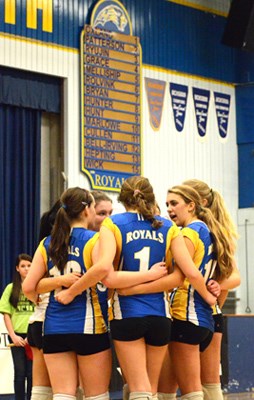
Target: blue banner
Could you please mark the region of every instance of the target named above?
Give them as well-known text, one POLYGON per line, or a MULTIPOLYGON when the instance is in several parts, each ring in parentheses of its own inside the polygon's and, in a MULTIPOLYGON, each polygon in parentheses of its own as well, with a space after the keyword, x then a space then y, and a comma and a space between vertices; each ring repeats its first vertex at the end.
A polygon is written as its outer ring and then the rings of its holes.
POLYGON ((227 137, 228 124, 230 107, 230 95, 222 93, 216 92, 214 92, 215 107, 218 125, 219 130, 219 134, 223 139, 227 137))
POLYGON ((200 137, 204 138, 206 134, 206 130, 208 115, 209 104, 210 98, 210 91, 203 89, 193 87, 192 89, 193 93, 194 106, 198 131, 200 137))
POLYGON ((177 130, 177 131, 181 132, 183 130, 186 112, 188 93, 188 88, 186 85, 182 85, 173 83, 170 83, 170 88, 169 88, 171 96, 172 106, 174 118, 175 126, 177 130))

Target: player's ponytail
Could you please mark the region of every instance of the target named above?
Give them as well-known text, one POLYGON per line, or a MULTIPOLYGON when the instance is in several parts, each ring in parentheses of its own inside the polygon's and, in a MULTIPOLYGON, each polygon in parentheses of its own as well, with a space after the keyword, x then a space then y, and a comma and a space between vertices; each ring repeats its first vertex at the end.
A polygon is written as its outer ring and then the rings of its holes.
POLYGON ((49 248, 49 254, 55 266, 62 272, 68 260, 68 251, 71 229, 71 225, 74 220, 79 220, 81 212, 83 211, 85 207, 90 206, 93 201, 93 198, 89 191, 78 187, 74 187, 66 190, 62 195, 60 199, 61 205, 56 215, 55 222, 53 226, 49 248))
POLYGON ((155 197, 152 186, 147 178, 140 176, 135 176, 127 179, 123 184, 118 199, 125 207, 127 209, 133 209, 138 211, 145 219, 149 220, 154 228, 157 229, 162 225, 162 221, 155 218, 156 212, 156 204, 155 197))

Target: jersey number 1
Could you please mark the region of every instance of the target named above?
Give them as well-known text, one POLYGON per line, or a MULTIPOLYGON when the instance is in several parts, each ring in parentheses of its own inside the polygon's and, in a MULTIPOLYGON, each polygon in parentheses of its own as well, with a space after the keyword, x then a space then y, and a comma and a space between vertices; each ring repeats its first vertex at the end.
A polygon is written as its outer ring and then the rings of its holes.
POLYGON ((149 269, 150 251, 150 247, 144 247, 139 251, 134 253, 134 258, 139 260, 140 261, 139 270, 142 271, 146 271, 149 269))

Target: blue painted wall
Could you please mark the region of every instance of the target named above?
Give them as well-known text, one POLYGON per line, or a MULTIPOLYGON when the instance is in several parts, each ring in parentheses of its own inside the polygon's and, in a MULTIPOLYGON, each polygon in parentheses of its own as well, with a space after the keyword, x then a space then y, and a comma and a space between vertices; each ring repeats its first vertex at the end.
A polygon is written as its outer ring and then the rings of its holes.
MULTIPOLYGON (((229 82, 237 81, 236 52, 230 48, 220 43, 225 23, 225 18, 164 0, 123 0, 122 2, 130 16, 133 27, 133 34, 141 38, 144 64, 148 64, 229 82)), ((42 24, 42 10, 37 10, 37 29, 27 28, 26 24, 27 13, 26 0, 16 0, 16 24, 5 23, 5 1, 0 1, 0 32, 6 33, 44 42, 56 44, 70 48, 79 49, 80 34, 84 24, 89 23, 91 12, 96 2, 89 0, 53 0, 53 33, 43 31, 42 24)))
MULTIPOLYGON (((143 55, 143 63, 172 70, 227 82, 246 85, 241 91, 246 91, 246 95, 254 99, 254 86, 250 83, 254 81, 254 53, 232 48, 222 44, 221 41, 227 18, 164 0, 121 0, 130 16, 133 27, 133 34, 140 37, 143 55)), ((53 32, 43 32, 42 21, 43 11, 37 10, 37 29, 27 28, 27 0, 16 0, 16 17, 15 24, 5 23, 5 1, 0 1, 0 33, 21 37, 67 47, 78 50, 80 46, 80 34, 85 24, 90 22, 90 15, 97 1, 87 0, 53 0, 53 32)), ((254 196, 254 157, 250 155, 253 149, 254 137, 254 113, 251 108, 247 121, 245 117, 246 102, 242 103, 242 94, 236 90, 237 108, 237 123, 239 150, 239 172, 240 192, 239 203, 240 207, 252 207, 254 196), (242 139, 243 135, 247 137, 242 148, 242 139), (246 165, 251 173, 246 177, 246 165)))

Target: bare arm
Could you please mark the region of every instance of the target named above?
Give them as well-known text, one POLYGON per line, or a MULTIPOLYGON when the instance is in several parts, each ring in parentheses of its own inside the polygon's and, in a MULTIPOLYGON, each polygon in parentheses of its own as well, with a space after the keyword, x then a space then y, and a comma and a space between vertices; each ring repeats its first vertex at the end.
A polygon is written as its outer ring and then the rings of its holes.
POLYGON ((24 347, 26 344, 26 340, 24 339, 20 336, 15 334, 13 327, 10 315, 6 313, 4 315, 4 322, 9 335, 11 338, 15 346, 19 346, 24 347))
POLYGON ((117 292, 121 295, 130 295, 150 293, 156 293, 166 291, 170 291, 174 288, 178 286, 183 285, 182 284, 184 280, 184 276, 181 271, 178 267, 175 267, 174 271, 168 275, 157 280, 147 283, 145 283, 130 287, 123 289, 117 290, 117 292))
POLYGON ((80 294, 89 287, 93 286, 98 282, 103 280, 109 272, 112 266, 116 251, 116 244, 114 236, 112 232, 107 228, 102 226, 100 230, 100 235, 99 240, 94 247, 92 256, 94 263, 92 267, 88 269, 86 273, 76 282, 69 288, 61 292, 56 295, 56 299, 60 302, 64 304, 69 304, 76 296, 80 294))
POLYGON ((22 285, 22 289, 24 293, 27 298, 35 303, 37 303, 38 296, 37 289, 37 285, 42 277, 44 277, 47 271, 45 263, 42 255, 39 249, 38 247, 34 255, 31 266, 27 275, 22 285))
POLYGON ((222 308, 226 300, 228 295, 228 291, 226 290, 222 290, 220 295, 217 300, 218 300, 219 307, 222 308))
POLYGON ((69 287, 73 284, 79 279, 80 279, 81 274, 75 273, 71 273, 67 274, 61 275, 54 277, 46 277, 41 279, 36 287, 36 291, 38 294, 45 293, 52 291, 58 288, 65 287, 69 287))
POLYGON ((189 239, 184 240, 184 238, 180 235, 172 240, 171 245, 171 250, 174 258, 178 266, 194 288, 200 295, 208 304, 213 305, 216 303, 216 297, 211 294, 208 290, 206 286, 205 281, 200 271, 198 270, 193 262, 192 258, 194 251, 193 245, 189 239))
POLYGON ((233 265, 233 270, 230 276, 222 281, 221 283, 220 281, 221 290, 225 290, 227 291, 235 288, 239 286, 241 282, 241 279, 239 269, 237 268, 235 259, 234 258, 233 265))
POLYGON ((130 271, 114 271, 113 266, 110 270, 107 276, 102 280, 103 284, 109 288, 124 288, 129 287, 134 285, 138 285, 145 282, 153 281, 167 275, 167 269, 165 266, 165 262, 160 262, 151 267, 151 269, 144 271, 128 272, 130 271))

